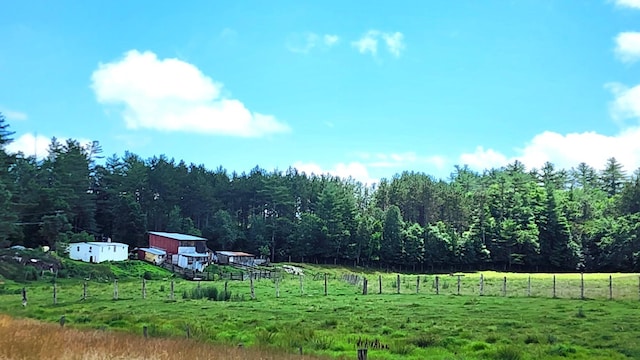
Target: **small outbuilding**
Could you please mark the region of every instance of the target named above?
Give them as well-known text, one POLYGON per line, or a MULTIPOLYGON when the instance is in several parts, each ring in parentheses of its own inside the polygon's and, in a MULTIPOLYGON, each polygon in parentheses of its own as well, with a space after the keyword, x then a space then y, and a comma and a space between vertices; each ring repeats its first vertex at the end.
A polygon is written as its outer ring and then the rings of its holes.
POLYGON ((129 245, 123 243, 109 242, 83 242, 79 243, 73 243, 69 244, 69 254, 71 259, 92 263, 98 263, 106 261, 123 261, 128 259, 128 253, 129 245))
POLYGON ((217 251, 216 253, 219 264, 236 264, 246 266, 255 266, 255 255, 243 252, 231 251, 217 251))
POLYGON ((161 249, 153 248, 137 248, 138 260, 143 260, 154 264, 159 265, 165 262, 167 258, 167 254, 165 250, 161 249))

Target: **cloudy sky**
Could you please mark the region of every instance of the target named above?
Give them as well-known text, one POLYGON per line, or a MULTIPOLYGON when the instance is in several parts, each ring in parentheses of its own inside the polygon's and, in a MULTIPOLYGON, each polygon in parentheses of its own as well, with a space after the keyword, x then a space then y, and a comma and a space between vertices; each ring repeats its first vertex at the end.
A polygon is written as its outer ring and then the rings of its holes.
POLYGON ((616 157, 630 173, 640 166, 640 0, 603 0, 585 1, 533 0, 349 2, 341 1, 191 1, 185 2, 129 1, 37 1, 24 0, 4 3, 0 27, 0 108, 16 135, 10 150, 43 156, 51 137, 100 141, 107 155, 131 151, 146 158, 158 155, 240 172, 259 166, 268 170, 294 167, 307 172, 325 172, 371 182, 405 170, 421 171, 445 179, 457 163, 479 170, 502 166, 519 158, 528 168, 539 167, 548 160, 565 169, 584 162, 601 169, 607 158, 616 157))

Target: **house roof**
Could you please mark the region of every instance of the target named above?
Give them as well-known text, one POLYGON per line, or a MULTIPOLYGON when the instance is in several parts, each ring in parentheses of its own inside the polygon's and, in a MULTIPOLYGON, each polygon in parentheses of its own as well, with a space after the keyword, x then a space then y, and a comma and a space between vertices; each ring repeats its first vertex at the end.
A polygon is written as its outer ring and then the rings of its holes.
POLYGON ((255 255, 243 252, 229 251, 217 251, 216 254, 218 254, 226 256, 245 257, 255 257, 255 255))
POLYGON ((183 256, 189 257, 206 258, 210 256, 207 254, 191 252, 187 252, 189 253, 181 253, 178 255, 183 256))
MULTIPOLYGON (((95 246, 109 246, 113 245, 120 246, 124 246, 128 247, 129 245, 127 244, 115 242, 87 242, 84 244, 87 244, 95 246)), ((83 244, 81 243, 74 243, 77 244, 83 244)))
POLYGON ((183 241, 197 241, 208 240, 205 238, 199 237, 191 235, 176 233, 160 232, 150 231, 149 234, 160 236, 176 240, 183 241))
POLYGON ((166 251, 162 250, 163 249, 149 248, 139 248, 139 250, 156 255, 166 255, 166 251))

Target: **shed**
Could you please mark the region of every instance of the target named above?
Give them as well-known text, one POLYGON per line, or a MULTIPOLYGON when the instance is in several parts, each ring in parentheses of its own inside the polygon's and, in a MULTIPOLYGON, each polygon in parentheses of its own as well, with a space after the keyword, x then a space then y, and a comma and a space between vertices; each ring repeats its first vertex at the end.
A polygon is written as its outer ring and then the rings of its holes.
POLYGON ((231 251, 217 251, 216 253, 218 260, 219 264, 237 264, 247 266, 254 266, 255 255, 243 252, 231 251))
POLYGON ((71 259, 92 263, 98 263, 106 261, 123 261, 128 259, 128 251, 129 245, 123 243, 109 242, 83 242, 79 243, 73 243, 69 244, 69 254, 71 259))
POLYGON ((165 250, 153 248, 138 248, 138 259, 147 261, 156 265, 159 265, 165 262, 167 257, 167 254, 165 250))

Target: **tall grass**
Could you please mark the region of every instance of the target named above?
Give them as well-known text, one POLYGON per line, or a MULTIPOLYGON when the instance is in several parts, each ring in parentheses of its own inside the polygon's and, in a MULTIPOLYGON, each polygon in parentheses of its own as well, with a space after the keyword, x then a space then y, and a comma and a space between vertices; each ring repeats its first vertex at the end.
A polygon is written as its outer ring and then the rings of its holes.
POLYGON ((159 339, 155 338, 147 339, 130 334, 98 331, 83 331, 66 328, 62 329, 57 325, 41 323, 33 320, 22 320, 0 315, 0 359, 87 359, 91 360, 106 359, 196 359, 318 359, 314 357, 288 354, 268 349, 248 348, 233 346, 212 345, 184 339, 159 339))

